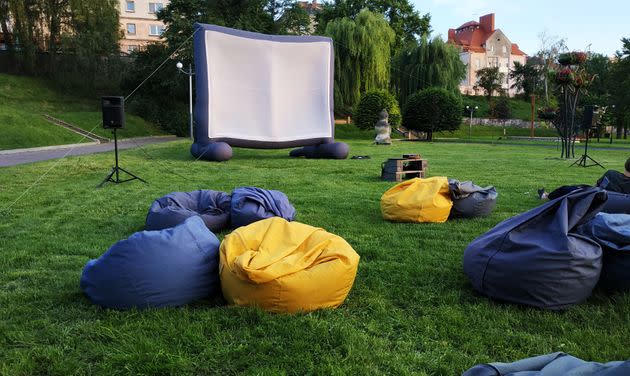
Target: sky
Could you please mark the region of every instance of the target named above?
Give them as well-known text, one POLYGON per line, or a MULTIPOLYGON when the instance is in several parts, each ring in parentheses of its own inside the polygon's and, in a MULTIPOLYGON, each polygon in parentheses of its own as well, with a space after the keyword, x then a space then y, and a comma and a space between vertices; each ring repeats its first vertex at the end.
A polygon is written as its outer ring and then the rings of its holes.
POLYGON ((495 28, 502 30, 512 43, 517 43, 522 51, 531 56, 541 49, 539 35, 543 32, 550 36, 564 39, 569 49, 595 52, 610 56, 622 48, 621 37, 630 37, 630 0, 601 0, 597 1, 577 0, 570 1, 540 0, 410 0, 421 14, 430 13, 433 36, 441 35, 446 40, 449 28, 456 28, 468 21, 477 20, 480 16, 490 13, 495 13, 495 28))

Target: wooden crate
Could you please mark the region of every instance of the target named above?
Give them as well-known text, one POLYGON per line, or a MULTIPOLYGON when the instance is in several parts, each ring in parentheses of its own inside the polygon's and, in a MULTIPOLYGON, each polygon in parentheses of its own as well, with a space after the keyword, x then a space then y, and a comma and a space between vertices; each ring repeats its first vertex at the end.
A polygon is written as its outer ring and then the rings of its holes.
POLYGON ((381 177, 383 180, 390 181, 400 182, 404 180, 415 178, 424 178, 428 167, 428 161, 420 158, 419 156, 413 155, 409 155, 409 158, 392 158, 382 163, 381 177))
POLYGON ((402 182, 402 181, 414 178, 425 178, 425 171, 401 171, 392 173, 382 172, 381 176, 382 180, 396 182, 402 182))

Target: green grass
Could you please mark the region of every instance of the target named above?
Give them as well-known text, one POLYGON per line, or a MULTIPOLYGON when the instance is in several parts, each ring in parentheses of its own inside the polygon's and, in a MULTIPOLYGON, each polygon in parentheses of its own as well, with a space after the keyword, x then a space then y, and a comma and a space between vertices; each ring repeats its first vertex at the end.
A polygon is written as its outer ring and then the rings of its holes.
MULTIPOLYGON (((81 142, 83 137, 64 128, 50 123, 43 118, 41 114, 48 114, 66 121, 86 130, 108 137, 111 133, 102 129, 100 105, 99 98, 84 98, 60 93, 50 88, 43 80, 35 78, 9 75, 0 73, 0 129, 2 136, 0 140, 0 150, 75 143, 81 142)), ((127 116, 127 123, 128 127, 120 132, 121 138, 165 134, 153 125, 148 123, 136 116, 127 116)))
MULTIPOLYGON (((188 152, 190 143, 181 141, 121 152, 122 165, 150 182, 149 186, 136 181, 94 189, 110 168, 113 156, 107 153, 0 169, 0 211, 25 193, 2 217, 0 235, 0 375, 163 375, 235 374, 258 375, 293 374, 358 374, 455 375, 479 362, 508 361, 560 350, 585 359, 602 361, 626 359, 630 325, 630 294, 595 294, 588 301, 565 312, 549 312, 494 302, 475 293, 462 270, 462 253, 469 242, 502 220, 537 206, 536 187, 552 188, 567 183, 593 183, 604 170, 597 168, 568 168, 569 162, 558 160, 555 149, 474 144, 397 142, 391 146, 372 146, 370 140, 350 139, 351 155, 371 155, 367 160, 317 160, 289 159, 286 150, 234 150, 234 159, 223 163, 195 162, 188 152), (226 307, 221 299, 203 301, 181 308, 120 312, 94 307, 79 289, 79 277, 85 262, 102 254, 111 244, 142 229, 148 207, 154 199, 170 192, 209 189, 229 191, 245 184, 284 191, 297 209, 299 221, 324 228, 345 238, 361 256, 357 278, 348 299, 339 309, 292 315, 271 314, 251 308, 226 307), (380 163, 404 153, 419 153, 429 160, 430 176, 443 175, 484 185, 494 184, 500 194, 496 211, 487 219, 453 220, 443 224, 407 224, 383 222, 379 208, 380 195, 394 183, 379 181, 380 163), (41 181, 37 179, 54 165, 54 169, 41 181)), ((609 168, 621 168, 629 153, 617 151, 596 151, 591 155, 609 168)))

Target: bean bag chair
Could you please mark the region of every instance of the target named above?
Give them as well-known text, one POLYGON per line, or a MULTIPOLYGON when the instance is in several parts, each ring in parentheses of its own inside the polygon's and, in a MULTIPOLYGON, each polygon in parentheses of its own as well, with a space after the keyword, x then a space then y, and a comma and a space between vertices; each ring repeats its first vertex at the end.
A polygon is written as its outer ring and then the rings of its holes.
POLYGON ((135 307, 139 308, 180 306, 198 299, 210 297, 218 292, 218 255, 219 241, 213 233, 209 231, 200 217, 191 217, 175 227, 157 231, 142 231, 116 243, 98 259, 90 260, 84 268, 80 282, 81 288, 93 303, 103 307, 123 310, 135 307))
POLYGON ((577 233, 576 228, 594 217, 606 201, 606 191, 593 187, 577 190, 517 216, 505 220, 469 244, 464 253, 464 271, 475 289, 490 298, 552 310, 566 309, 587 299, 598 281, 602 265, 602 252, 600 246, 594 241, 577 233))
POLYGON ((564 353, 558 352, 549 354, 521 360, 511 363, 493 363, 476 365, 462 374, 462 376, 625 376, 630 375, 630 361, 614 361, 606 363, 588 362, 564 353))
POLYGON ((275 190, 267 190, 255 187, 241 187, 236 189, 232 192, 231 205, 231 223, 233 228, 247 225, 260 220, 276 216, 281 217, 289 221, 294 220, 296 213, 295 209, 290 203, 287 196, 282 192, 275 190))
POLYGON ((279 217, 272 217, 237 229, 225 237, 220 247, 220 276, 223 295, 230 304, 242 306, 255 306, 274 312, 307 312, 323 308, 336 307, 343 303, 353 284, 357 271, 359 256, 345 240, 322 229, 295 222, 289 222, 279 217))
POLYGON ((625 194, 616 192, 608 191, 608 199, 601 212, 607 213, 617 214, 630 214, 630 194, 625 194))
POLYGON ((454 179, 449 180, 450 195, 453 202, 453 206, 450 213, 451 217, 471 218, 489 216, 495 208, 498 194, 493 186, 483 188, 474 184, 470 181, 460 182, 454 179))
POLYGON ((405 181, 396 185, 385 192, 381 198, 381 212, 384 219, 396 222, 437 222, 441 223, 447 221, 453 203, 450 197, 448 181, 446 177, 433 177, 425 179, 416 178, 405 181))
POLYGON ((603 249, 603 265, 599 283, 602 288, 610 290, 630 290, 630 215, 626 214, 616 214, 600 213, 594 218, 576 230, 582 235, 590 238, 597 242, 603 249))
POLYGON ((146 217, 145 230, 158 230, 172 227, 193 216, 199 216, 211 231, 216 232, 228 227, 230 219, 230 211, 231 197, 227 193, 218 191, 208 190, 199 190, 190 192, 174 192, 158 199, 153 202, 146 217))

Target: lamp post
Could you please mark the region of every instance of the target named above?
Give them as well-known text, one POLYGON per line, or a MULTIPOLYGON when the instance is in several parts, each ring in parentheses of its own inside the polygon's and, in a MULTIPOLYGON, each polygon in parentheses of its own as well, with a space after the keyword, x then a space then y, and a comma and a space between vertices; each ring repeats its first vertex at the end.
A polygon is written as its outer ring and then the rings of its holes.
MULTIPOLYGON (((611 124, 610 129, 609 142, 611 145, 613 141, 613 137, 612 135, 613 131, 613 127, 611 124)), ((615 107, 614 103, 612 106, 611 104, 613 115, 614 117, 614 112, 616 107, 615 107)), ((609 118, 610 120, 610 117, 609 118)))
POLYGON ((478 109, 478 106, 474 106, 474 107, 466 105, 467 112, 468 110, 470 114, 469 131, 469 142, 471 139, 471 132, 472 124, 473 112, 478 109))
POLYGON ((193 141, 193 114, 192 93, 192 77, 195 76, 190 63, 188 71, 184 70, 182 62, 177 62, 176 65, 177 69, 182 73, 188 75, 189 79, 189 127, 190 137, 193 141))

